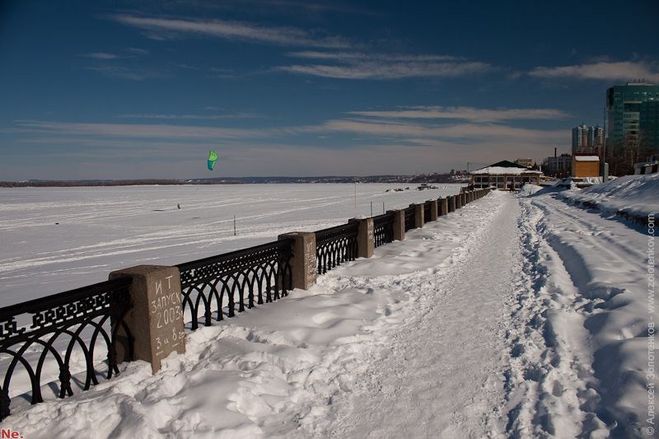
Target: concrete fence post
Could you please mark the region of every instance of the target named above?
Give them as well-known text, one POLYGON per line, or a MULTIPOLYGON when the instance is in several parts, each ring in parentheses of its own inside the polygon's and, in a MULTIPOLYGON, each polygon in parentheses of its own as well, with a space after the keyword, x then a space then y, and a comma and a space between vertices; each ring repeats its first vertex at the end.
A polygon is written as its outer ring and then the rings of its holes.
POLYGON ((421 203, 423 204, 411 204, 411 206, 414 206, 415 228, 422 228, 424 224, 424 210, 425 204, 421 203))
POLYGON ((455 198, 457 198, 453 195, 448 197, 448 212, 454 212, 456 209, 456 202, 455 198))
POLYGON ((455 195, 455 208, 456 210, 461 208, 462 206, 462 193, 455 195))
POLYGON ((132 307, 124 318, 125 328, 120 326, 118 336, 123 338, 129 335, 125 332, 126 327, 133 339, 133 358, 129 358, 129 354, 120 343, 117 347, 117 363, 133 360, 143 360, 150 363, 154 374, 161 368, 161 361, 173 352, 184 353, 186 336, 184 328, 181 294, 180 272, 177 267, 146 265, 141 265, 111 272, 108 278, 130 277, 132 281, 129 291, 132 303, 132 307))
POLYGON ((438 204, 437 200, 430 200, 426 202, 430 204, 430 221, 436 221, 439 215, 438 212, 438 204))
POLYGON ((460 194, 461 198, 461 207, 463 207, 467 204, 466 197, 466 192, 463 192, 460 194))
POLYGON ((358 250, 358 257, 363 258, 370 258, 373 254, 375 246, 374 227, 373 217, 362 219, 351 219, 350 222, 358 222, 358 236, 357 240, 358 250))
POLYGON ((404 210, 392 210, 393 218, 393 241, 401 241, 405 239, 405 214, 404 210))
POLYGON ((293 232, 280 235, 278 239, 292 239, 292 249, 293 256, 291 260, 292 282, 292 287, 305 290, 311 287, 315 283, 317 275, 316 244, 315 233, 311 232, 293 232))
POLYGON ((442 215, 447 215, 449 211, 449 201, 448 197, 444 197, 439 200, 440 205, 439 214, 442 215))

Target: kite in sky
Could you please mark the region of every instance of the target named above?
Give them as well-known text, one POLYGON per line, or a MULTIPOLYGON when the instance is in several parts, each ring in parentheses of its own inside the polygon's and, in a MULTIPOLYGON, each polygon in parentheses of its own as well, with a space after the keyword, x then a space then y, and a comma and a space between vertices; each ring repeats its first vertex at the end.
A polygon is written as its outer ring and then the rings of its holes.
POLYGON ((218 159, 218 155, 216 151, 212 150, 209 151, 209 152, 207 164, 208 165, 208 169, 212 171, 213 170, 218 159))

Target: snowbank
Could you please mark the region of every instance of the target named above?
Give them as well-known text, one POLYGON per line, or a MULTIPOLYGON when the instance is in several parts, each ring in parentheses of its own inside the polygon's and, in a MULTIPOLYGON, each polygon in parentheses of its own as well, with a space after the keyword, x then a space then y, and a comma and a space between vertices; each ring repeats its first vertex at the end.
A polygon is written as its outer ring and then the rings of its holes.
POLYGON ((563 199, 596 208, 605 213, 612 214, 622 214, 634 217, 647 218, 648 214, 659 212, 659 173, 649 175, 633 175, 621 177, 606 183, 595 185, 582 190, 574 189, 563 192, 559 195, 563 199))
MULTIPOLYGON (((526 395, 537 408, 536 416, 549 417, 556 406, 565 412, 563 418, 544 421, 545 431, 550 431, 570 416, 582 425, 573 435, 561 437, 599 437, 632 438, 653 436, 647 429, 648 398, 647 385, 658 385, 656 375, 647 375, 649 357, 648 322, 654 319, 648 300, 648 236, 620 222, 607 220, 597 213, 579 209, 555 199, 548 193, 536 195, 522 200, 525 211, 524 227, 530 245, 526 245, 527 260, 531 261, 534 294, 526 306, 536 314, 528 321, 527 332, 538 332, 537 342, 527 339, 519 357, 528 362, 529 344, 534 346, 537 373, 532 379, 540 384, 534 393, 526 395)), ((570 191, 569 196, 580 194, 581 199, 594 200, 610 209, 633 208, 637 211, 650 211, 659 202, 658 175, 647 178, 624 177, 608 184, 577 192, 570 191)))

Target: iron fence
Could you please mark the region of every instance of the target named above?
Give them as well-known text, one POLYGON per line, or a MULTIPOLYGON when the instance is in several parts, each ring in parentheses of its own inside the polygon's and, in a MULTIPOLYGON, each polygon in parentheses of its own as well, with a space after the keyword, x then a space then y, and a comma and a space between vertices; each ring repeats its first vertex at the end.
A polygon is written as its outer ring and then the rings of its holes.
POLYGON ((108 379, 119 372, 117 365, 117 349, 121 349, 124 356, 129 359, 133 359, 133 338, 123 320, 131 305, 129 293, 131 278, 120 278, 6 307, 0 308, 0 376, 2 380, 0 390, 0 421, 9 415, 12 398, 21 397, 34 404, 44 401, 43 392, 47 386, 60 398, 73 395, 74 386, 86 391, 102 377, 108 379), (19 381, 13 387, 12 380, 19 381))
POLYGON ((277 300, 287 295, 292 286, 292 275, 290 262, 292 255, 292 240, 283 239, 277 241, 245 249, 185 263, 178 265, 181 277, 182 304, 184 315, 190 321, 190 329, 194 330, 198 328, 200 316, 203 318, 203 325, 211 326, 213 314, 218 322, 227 317, 233 317, 236 312, 242 312, 247 308, 277 300))
POLYGON ((374 245, 376 248, 385 244, 393 241, 393 237, 394 213, 386 213, 381 215, 380 215, 373 218, 374 228, 374 245))
POLYGON ((357 256, 357 246, 358 222, 349 222, 351 223, 317 231, 315 232, 316 246, 317 272, 323 274, 344 262, 355 260, 357 256))

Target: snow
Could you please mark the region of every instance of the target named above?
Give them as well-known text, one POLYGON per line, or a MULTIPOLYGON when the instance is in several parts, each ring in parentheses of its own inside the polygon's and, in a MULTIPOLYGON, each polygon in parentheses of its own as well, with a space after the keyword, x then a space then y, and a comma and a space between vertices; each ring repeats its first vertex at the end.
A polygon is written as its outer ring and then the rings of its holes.
POLYGON ((659 211, 659 174, 651 174, 649 175, 632 175, 620 177, 602 184, 598 184, 582 190, 576 189, 562 192, 559 196, 565 199, 588 204, 593 207, 597 207, 602 212, 612 214, 621 211, 637 216, 646 217, 650 213, 659 211))
POLYGON ((599 157, 597 156, 583 156, 577 155, 573 158, 577 161, 582 161, 586 162, 593 161, 599 161, 599 157))
POLYGON ((176 264, 276 240, 279 234, 298 230, 309 231, 337 225, 357 216, 371 216, 371 201, 374 215, 382 213, 383 202, 385 209, 403 208, 412 203, 459 193, 460 184, 438 184, 438 189, 418 191, 415 184, 263 184, 259 185, 211 185, 56 188, 0 188, 0 235, 2 242, 0 257, 0 306, 11 304, 106 280, 110 271, 140 264, 176 264), (405 186, 411 189, 402 192, 384 191, 405 186), (235 214, 237 223, 237 236, 233 236, 233 218, 235 214), (355 208, 355 187, 357 191, 357 208, 355 208))
POLYGON ((479 175, 483 174, 492 175, 539 175, 542 173, 539 171, 534 171, 527 168, 519 167, 487 167, 471 172, 471 174, 479 175))
MULTIPOLYGON (((280 301, 250 310, 220 324, 189 333, 185 355, 172 354, 157 375, 143 361, 123 365, 121 375, 72 397, 16 409, 2 424, 30 438, 83 436, 108 437, 308 438, 471 437, 592 437, 642 437, 647 413, 648 320, 648 237, 643 232, 564 202, 557 194, 527 185, 520 195, 495 191, 455 212, 408 233, 406 239, 376 249, 374 258, 353 261, 327 273, 308 291, 296 290, 280 301)), ((629 194, 631 204, 643 199, 649 207, 659 199, 652 178, 636 184, 610 183, 599 201, 624 203, 621 194, 629 194)))
MULTIPOLYGON (((515 407, 513 428, 520 432, 547 433, 561 437, 574 437, 577 433, 586 437, 639 437, 643 434, 648 407, 646 372, 648 365, 648 322, 655 319, 648 305, 648 236, 619 222, 607 220, 599 215, 566 204, 548 193, 538 193, 522 201, 524 221, 521 225, 525 257, 531 264, 525 268, 529 275, 528 284, 518 297, 519 313, 526 316, 519 322, 520 342, 517 360, 530 375, 513 393, 518 393, 519 404, 515 407)), ((645 184, 645 189, 629 191, 657 205, 658 193, 645 184)), ((626 188, 624 177, 593 193, 613 193, 612 187, 626 188)), ((658 384, 655 376, 649 383, 658 384)))

